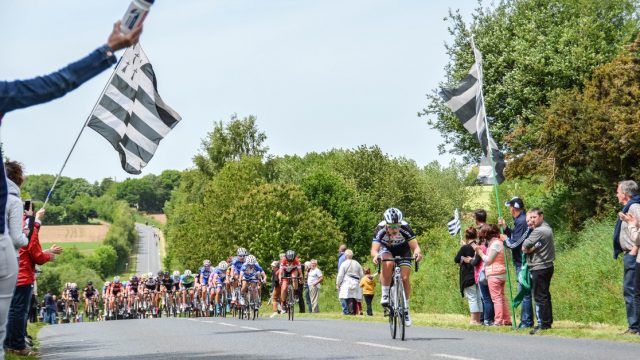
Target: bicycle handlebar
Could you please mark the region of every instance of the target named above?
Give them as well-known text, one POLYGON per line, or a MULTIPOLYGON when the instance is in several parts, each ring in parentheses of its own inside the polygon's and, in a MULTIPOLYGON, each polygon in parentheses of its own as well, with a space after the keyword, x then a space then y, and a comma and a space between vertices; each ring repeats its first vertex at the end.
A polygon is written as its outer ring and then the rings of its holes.
POLYGON ((380 273, 381 266, 382 262, 393 262, 397 264, 401 261, 415 261, 415 272, 417 272, 419 268, 419 263, 420 262, 416 261, 415 257, 404 257, 396 256, 396 257, 389 259, 380 259, 378 263, 378 273, 380 273))

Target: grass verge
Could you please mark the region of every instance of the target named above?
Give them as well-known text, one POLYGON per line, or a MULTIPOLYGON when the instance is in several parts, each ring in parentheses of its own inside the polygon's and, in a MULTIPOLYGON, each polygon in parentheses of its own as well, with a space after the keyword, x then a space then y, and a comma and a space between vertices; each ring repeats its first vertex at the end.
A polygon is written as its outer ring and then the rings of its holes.
MULTIPOLYGON (((535 336, 552 336, 572 338, 582 338, 623 342, 640 343, 640 336, 636 335, 618 335, 626 329, 618 326, 597 323, 585 324, 570 321, 563 320, 559 321, 554 321, 553 329, 544 331, 535 336)), ((469 324, 469 319, 467 316, 455 314, 434 314, 412 313, 412 321, 414 325, 442 328, 501 333, 507 333, 530 336, 528 330, 513 330, 509 327, 487 327, 469 324)), ((371 317, 367 316, 346 316, 336 312, 329 312, 325 313, 311 314, 306 313, 302 314, 296 313, 296 317, 307 318, 330 319, 340 319, 344 320, 381 323, 381 326, 386 326, 387 320, 381 313, 375 314, 371 317)))
MULTIPOLYGON (((33 323, 29 322, 27 325, 27 331, 29 335, 33 338, 33 350, 38 351, 40 347, 40 343, 37 336, 39 331, 42 327, 46 326, 46 324, 42 322, 33 323)), ((5 360, 25 360, 38 359, 38 357, 32 356, 19 356, 15 354, 5 353, 5 360)))

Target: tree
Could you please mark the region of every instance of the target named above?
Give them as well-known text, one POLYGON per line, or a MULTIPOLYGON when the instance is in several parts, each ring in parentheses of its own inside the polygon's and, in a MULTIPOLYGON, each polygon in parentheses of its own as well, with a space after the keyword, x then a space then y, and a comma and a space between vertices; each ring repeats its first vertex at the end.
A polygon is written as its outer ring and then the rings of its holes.
MULTIPOLYGON (((490 125, 493 137, 499 145, 516 157, 533 149, 538 133, 529 128, 541 108, 550 104, 554 90, 563 89, 581 88, 585 80, 589 79, 594 68, 611 60, 619 51, 622 45, 630 42, 638 30, 638 0, 612 0, 608 1, 592 0, 579 1, 569 0, 503 0, 493 9, 480 7, 474 11, 471 27, 467 26, 459 13, 449 13, 450 32, 454 37, 453 43, 445 46, 451 62, 446 66, 447 81, 439 86, 449 86, 466 75, 474 61, 469 41, 473 33, 478 49, 483 52, 484 92, 487 114, 493 117, 490 125)), ((426 121, 442 134, 452 153, 464 155, 466 161, 477 161, 481 154, 478 143, 461 125, 434 90, 428 97, 428 105, 419 115, 436 115, 426 121)), ((445 144, 440 144, 440 151, 445 152, 445 144)))
POLYGON ((207 137, 202 142, 202 147, 203 153, 195 156, 194 161, 199 170, 207 174, 211 175, 221 170, 226 162, 233 160, 238 160, 243 156, 256 156, 262 159, 266 154, 269 148, 263 145, 266 138, 265 133, 258 130, 256 123, 256 117, 251 115, 242 119, 238 119, 237 115, 233 115, 230 122, 225 126, 222 121, 215 123, 213 132, 208 133, 207 137))
POLYGON ((514 176, 533 174, 545 175, 552 185, 557 184, 568 190, 569 200, 559 205, 567 212, 574 226, 593 214, 609 211, 614 203, 615 198, 612 194, 618 181, 625 179, 638 179, 640 175, 640 127, 637 122, 640 117, 640 54, 640 36, 635 42, 612 61, 597 68, 591 79, 585 82, 582 90, 575 89, 559 92, 549 107, 534 122, 532 131, 538 134, 534 142, 534 150, 515 160, 509 168, 514 176))

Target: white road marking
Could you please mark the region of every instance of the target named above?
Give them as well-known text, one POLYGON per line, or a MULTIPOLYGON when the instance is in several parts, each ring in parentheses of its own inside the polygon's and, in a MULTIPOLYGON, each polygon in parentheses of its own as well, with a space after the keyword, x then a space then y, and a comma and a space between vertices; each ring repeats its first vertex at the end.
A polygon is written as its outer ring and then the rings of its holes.
POLYGON ((449 359, 460 360, 481 360, 477 358, 476 358, 461 356, 452 355, 446 354, 434 353, 436 354, 432 354, 432 356, 440 357, 449 359))
POLYGON ((236 327, 235 326, 237 325, 221 322, 217 323, 224 326, 236 327))
POLYGON ((303 337, 312 339, 325 340, 329 341, 333 341, 337 342, 342 340, 339 339, 331 338, 318 336, 308 335, 303 336, 303 337))
POLYGON ((271 331, 269 332, 279 334, 286 335, 295 335, 294 333, 281 331, 271 331))
POLYGON ((203 323, 217 323, 214 321, 200 321, 203 323))
POLYGON ((260 329, 252 327, 244 326, 240 326, 240 328, 250 330, 260 330, 260 329))
POLYGON ((356 342, 356 344, 358 344, 368 346, 376 347, 394 350, 406 351, 410 351, 412 349, 406 348, 393 346, 389 346, 380 344, 365 342, 356 342))

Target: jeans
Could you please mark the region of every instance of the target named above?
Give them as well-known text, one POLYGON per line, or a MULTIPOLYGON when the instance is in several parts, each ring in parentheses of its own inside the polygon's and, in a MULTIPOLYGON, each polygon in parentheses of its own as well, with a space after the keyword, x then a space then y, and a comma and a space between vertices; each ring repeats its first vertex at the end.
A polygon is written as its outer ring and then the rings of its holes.
POLYGON ((634 306, 634 295, 636 287, 634 287, 636 274, 636 256, 625 254, 623 259, 624 261, 624 270, 623 293, 624 299, 625 301, 627 318, 630 329, 640 330, 640 325, 637 312, 634 306))
POLYGON ((44 322, 48 324, 52 324, 52 325, 57 323, 56 314, 55 310, 53 309, 47 308, 46 310, 45 308, 44 321, 44 322))
POLYGON ((341 304, 343 314, 346 315, 348 314, 348 304, 347 299, 339 299, 341 304))
POLYGON ((494 323, 494 309, 488 285, 479 284, 480 290, 482 296, 483 306, 483 313, 482 320, 485 325, 492 324, 494 323))
POLYGON ((16 286, 14 292, 13 297, 9 311, 9 318, 7 326, 7 335, 4 344, 5 347, 17 350, 25 349, 26 345, 25 343, 26 325, 31 297, 31 295, 33 288, 31 284, 25 285, 16 286))
MULTIPOLYGON (((531 327, 534 325, 531 291, 528 291, 524 297, 521 304, 521 320, 520 327, 531 327)), ((519 273, 521 269, 521 264, 516 266, 516 281, 519 273)), ((518 282, 518 292, 520 291, 522 286, 518 282)))
POLYGON ((372 306, 372 301, 374 296, 373 294, 369 295, 366 295, 365 293, 364 297, 367 309, 367 314, 368 316, 372 316, 373 315, 372 306))
POLYGON ((549 268, 538 270, 531 270, 532 289, 534 298, 538 308, 538 327, 542 329, 547 329, 551 328, 553 322, 552 307, 552 303, 550 291, 550 282, 554 272, 554 267, 552 266, 549 268))

